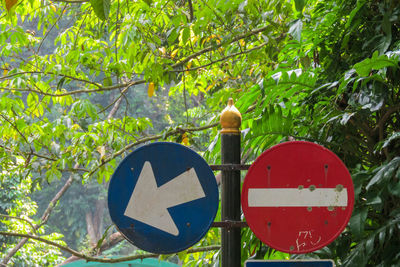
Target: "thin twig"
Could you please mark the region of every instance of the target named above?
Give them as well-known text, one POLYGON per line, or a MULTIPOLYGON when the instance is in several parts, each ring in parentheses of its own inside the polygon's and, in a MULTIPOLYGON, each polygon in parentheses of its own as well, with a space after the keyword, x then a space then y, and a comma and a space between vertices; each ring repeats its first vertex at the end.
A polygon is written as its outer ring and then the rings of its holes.
POLYGON ((185 72, 183 72, 183 89, 184 103, 185 107, 186 119, 186 124, 189 124, 188 109, 187 103, 186 90, 186 85, 185 72))
POLYGON ((159 139, 168 137, 179 133, 186 132, 193 132, 200 131, 215 127, 219 125, 219 122, 200 127, 192 128, 177 128, 165 134, 160 134, 140 139, 136 142, 129 144, 120 150, 114 153, 110 156, 102 161, 99 165, 88 173, 88 177, 94 174, 98 169, 112 160, 117 157, 124 153, 130 149, 140 144, 151 141, 157 140, 159 139))
POLYGON ((28 220, 24 218, 13 216, 2 214, 0 214, 0 217, 4 217, 10 219, 14 219, 23 221, 28 223, 30 227, 31 227, 34 233, 36 233, 36 230, 33 224, 28 220))
POLYGON ((192 22, 194 18, 194 14, 193 9, 192 0, 188 0, 189 12, 189 16, 190 14, 189 18, 190 22, 192 22))
MULTIPOLYGON (((16 233, 10 232, 0 231, 0 235, 7 236, 22 237, 25 239, 32 239, 51 245, 80 258, 84 259, 88 261, 108 263, 113 263, 122 262, 130 260, 149 258, 156 258, 160 256, 159 254, 152 253, 122 257, 118 258, 108 258, 104 257, 102 258, 94 257, 87 255, 81 253, 70 248, 66 246, 61 245, 53 241, 48 240, 41 237, 29 234, 16 233)), ((215 250, 219 250, 221 246, 216 245, 212 246, 203 247, 187 249, 187 253, 193 253, 209 251, 215 250)))
POLYGON ((172 65, 172 68, 177 68, 183 65, 192 59, 197 57, 203 54, 219 48, 223 46, 224 45, 232 43, 238 41, 238 40, 247 38, 257 34, 267 29, 269 27, 267 26, 263 26, 265 27, 258 28, 243 34, 238 35, 231 40, 227 43, 220 42, 222 43, 213 46, 209 46, 197 52, 192 54, 178 62, 172 65))
MULTIPOLYGON (((49 218, 50 215, 57 203, 62 196, 72 184, 73 180, 73 175, 71 174, 69 178, 64 185, 54 197, 49 204, 42 216, 40 220, 40 224, 34 226, 35 231, 37 230, 46 223, 49 218)), ((28 241, 30 234, 26 236, 22 236, 20 237, 24 237, 14 248, 10 250, 4 258, 3 257, 2 264, 6 265, 8 262, 23 245, 28 241)), ((74 167, 78 168, 79 166, 77 163, 74 167)))
POLYGON ((67 4, 65 4, 63 10, 62 10, 60 15, 56 20, 55 22, 46 33, 39 44, 38 48, 36 52, 36 54, 38 54, 44 42, 48 35, 52 30, 54 27, 59 21, 62 17, 67 6, 67 4))
POLYGON ((59 73, 48 72, 36 71, 28 71, 24 72, 21 72, 10 74, 9 75, 0 77, 0 80, 3 80, 14 77, 15 76, 27 74, 36 74, 51 75, 55 75, 64 77, 73 80, 86 83, 91 84, 99 88, 102 88, 102 85, 92 81, 83 79, 68 75, 59 73))
POLYGON ((0 87, 0 89, 11 91, 12 91, 32 92, 48 96, 55 97, 59 97, 77 94, 84 93, 93 93, 105 91, 110 91, 122 88, 145 83, 147 81, 143 80, 137 80, 139 81, 134 81, 124 84, 119 84, 112 86, 105 87, 101 87, 97 89, 83 89, 58 93, 50 93, 37 90, 29 88, 18 88, 0 87))
POLYGON ((175 72, 180 73, 178 72, 194 71, 200 69, 205 68, 216 63, 227 60, 227 59, 240 55, 248 53, 261 48, 268 44, 269 43, 265 42, 260 45, 244 51, 231 54, 217 60, 211 61, 211 62, 204 65, 198 66, 196 67, 183 70, 172 70, 172 72, 175 72))

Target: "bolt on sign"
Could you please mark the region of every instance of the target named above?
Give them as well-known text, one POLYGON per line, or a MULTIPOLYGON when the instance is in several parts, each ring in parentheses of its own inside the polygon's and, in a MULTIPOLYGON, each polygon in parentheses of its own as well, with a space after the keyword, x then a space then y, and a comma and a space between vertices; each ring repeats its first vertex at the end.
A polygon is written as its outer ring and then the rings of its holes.
POLYGON ((247 223, 256 236, 264 243, 277 250, 288 253, 297 254, 308 253, 322 248, 335 240, 347 225, 352 213, 354 202, 354 190, 351 177, 345 165, 333 152, 315 143, 300 141, 293 141, 280 144, 275 146, 261 154, 251 166, 245 178, 242 190, 242 207, 247 223))

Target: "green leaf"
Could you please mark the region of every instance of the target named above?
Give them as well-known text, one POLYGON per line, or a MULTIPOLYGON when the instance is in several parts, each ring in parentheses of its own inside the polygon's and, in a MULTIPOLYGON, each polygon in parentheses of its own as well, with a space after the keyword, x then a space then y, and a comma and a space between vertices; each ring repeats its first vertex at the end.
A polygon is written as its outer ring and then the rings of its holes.
POLYGON ((372 236, 372 237, 367 240, 365 244, 366 248, 366 254, 369 255, 371 254, 374 248, 374 243, 375 235, 372 236))
POLYGON ((346 23, 345 27, 348 28, 352 23, 354 18, 360 9, 365 5, 366 1, 364 0, 360 1, 357 1, 357 7, 353 9, 350 13, 348 20, 346 23))
POLYGON ((110 75, 106 75, 104 79, 103 80, 103 84, 105 87, 112 86, 112 79, 110 75))
POLYGON ((343 262, 343 267, 365 266, 368 258, 367 259, 364 248, 364 244, 359 244, 356 248, 351 251, 350 252, 348 256, 343 262))
POLYGON ((375 197, 368 198, 367 201, 367 205, 377 205, 382 204, 382 199, 378 196, 373 196, 375 197))
POLYGON ((396 139, 399 139, 400 137, 400 132, 394 132, 390 137, 386 139, 382 147, 383 148, 387 147, 390 143, 391 142, 396 139))
POLYGON ((108 226, 104 232, 102 236, 98 241, 96 247, 98 249, 100 248, 103 243, 105 238, 107 237, 109 229, 113 226, 115 225, 112 224, 108 226))
POLYGON ((385 242, 386 234, 386 229, 386 228, 382 230, 384 231, 379 232, 379 243, 382 248, 385 242))
POLYGON ((393 176, 395 171, 399 168, 400 164, 400 157, 395 157, 395 158, 391 160, 388 164, 384 165, 377 169, 378 170, 377 172, 371 180, 366 187, 367 191, 372 186, 376 184, 378 184, 384 181, 386 181, 393 176))
POLYGON ((65 81, 66 77, 65 76, 61 78, 57 84, 57 90, 63 89, 62 88, 62 87, 65 81))
POLYGON ((382 24, 382 28, 383 32, 387 35, 385 36, 391 36, 391 26, 390 19, 389 16, 391 15, 386 12, 383 17, 382 24))
POLYGON ((369 210, 365 207, 354 211, 352 216, 349 222, 349 226, 353 235, 358 238, 361 238, 364 231, 365 222, 367 217, 368 211, 369 210))
POLYGON ((397 61, 398 60, 390 59, 385 55, 378 56, 378 51, 377 51, 373 54, 372 58, 368 58, 354 65, 354 68, 359 75, 362 76, 368 76, 372 70, 378 70, 387 67, 396 67, 397 69, 397 61))
POLYGON ((172 28, 166 33, 168 42, 170 44, 174 43, 177 38, 178 38, 180 30, 180 27, 176 28, 172 27, 174 28, 172 28))
POLYGON ((295 0, 295 7, 298 12, 302 13, 303 10, 305 5, 306 5, 306 0, 295 0))
POLYGON ((90 0, 90 3, 94 11, 98 18, 102 19, 100 20, 105 20, 108 18, 110 10, 110 0, 90 0))
POLYGON ((177 254, 179 259, 184 262, 187 256, 188 255, 186 250, 182 251, 177 254))
POLYGON ((181 30, 181 34, 179 38, 180 40, 180 44, 182 45, 186 44, 190 36, 190 29, 187 27, 185 27, 185 28, 181 30))
POLYGON ((46 172, 46 179, 49 184, 55 179, 60 179, 62 177, 62 173, 55 167, 57 166, 54 166, 46 172))
POLYGON ((397 182, 393 185, 394 184, 388 184, 387 189, 388 187, 388 190, 391 194, 396 196, 399 197, 400 197, 400 183, 396 181, 397 182))
POLYGON ((385 53, 388 49, 390 45, 392 40, 392 36, 390 35, 383 35, 380 39, 377 46, 377 51, 381 54, 385 53))
POLYGON ((301 35, 303 24, 301 19, 296 19, 291 25, 288 32, 293 38, 299 42, 301 41, 301 35))

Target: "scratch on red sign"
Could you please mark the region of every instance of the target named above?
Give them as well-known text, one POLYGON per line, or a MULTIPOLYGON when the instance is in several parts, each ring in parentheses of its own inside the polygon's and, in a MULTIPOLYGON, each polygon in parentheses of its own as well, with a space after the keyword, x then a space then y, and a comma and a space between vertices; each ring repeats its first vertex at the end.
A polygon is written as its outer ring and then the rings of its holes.
POLYGON ((314 236, 313 238, 312 231, 313 230, 309 230, 307 231, 300 231, 296 240, 296 246, 298 251, 310 244, 313 246, 315 246, 320 243, 321 239, 321 236, 314 236))

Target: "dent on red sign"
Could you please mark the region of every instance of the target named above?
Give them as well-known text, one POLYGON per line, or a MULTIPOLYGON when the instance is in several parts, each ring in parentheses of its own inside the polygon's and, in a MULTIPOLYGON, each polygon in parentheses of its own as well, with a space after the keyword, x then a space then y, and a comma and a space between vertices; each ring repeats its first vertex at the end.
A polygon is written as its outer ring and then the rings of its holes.
POLYGON ((354 190, 351 176, 342 161, 331 151, 314 143, 299 141, 293 141, 277 145, 261 154, 249 169, 244 182, 242 192, 242 206, 246 220, 250 228, 261 241, 273 248, 284 252, 300 254, 315 251, 327 245, 337 238, 340 233, 344 230, 351 216, 354 202, 354 190))

